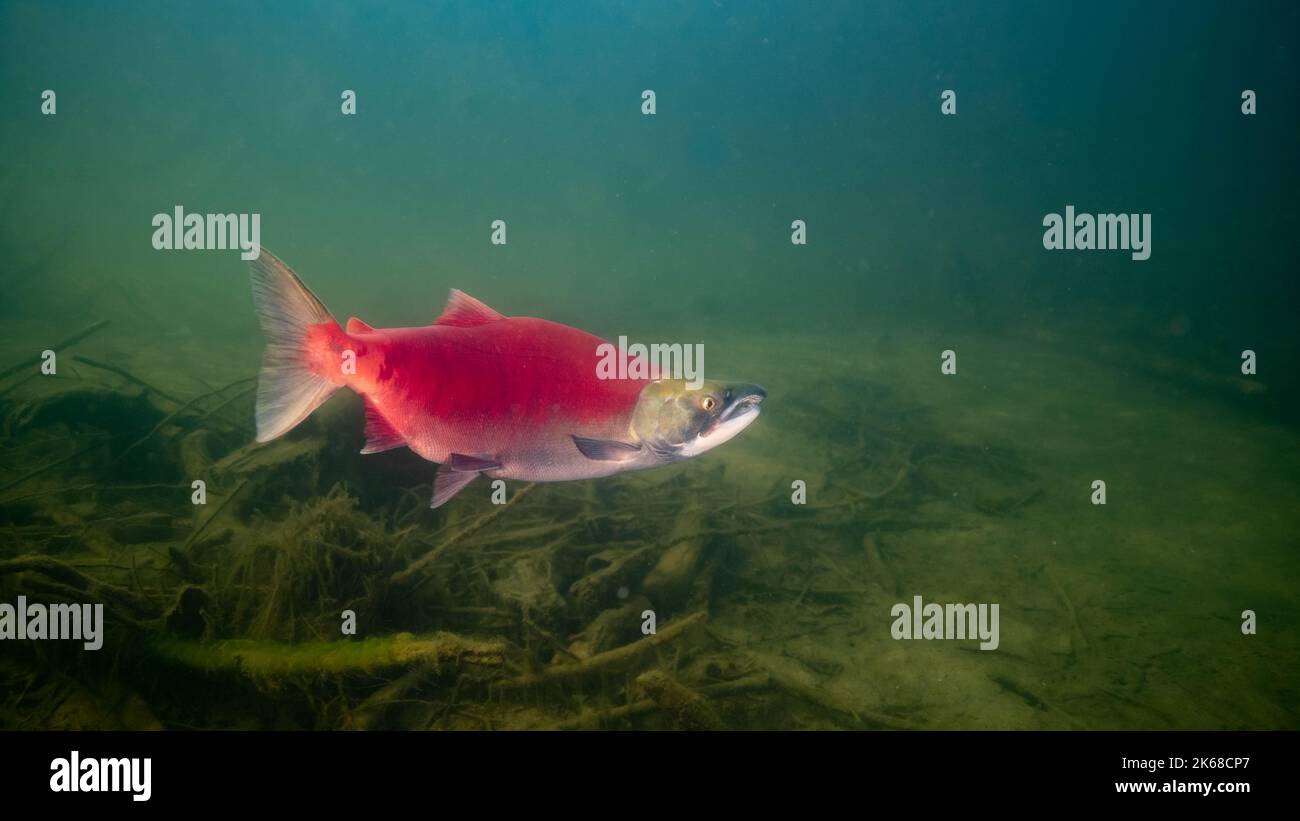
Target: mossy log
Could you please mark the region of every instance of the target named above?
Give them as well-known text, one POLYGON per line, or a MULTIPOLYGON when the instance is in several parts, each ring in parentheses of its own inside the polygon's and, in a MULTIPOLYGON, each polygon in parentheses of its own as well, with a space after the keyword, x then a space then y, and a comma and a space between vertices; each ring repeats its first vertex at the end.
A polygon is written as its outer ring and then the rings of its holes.
POLYGON ((276 679, 369 673, 420 666, 452 665, 486 667, 500 667, 505 663, 505 644, 470 639, 444 632, 431 635, 419 636, 407 633, 364 639, 286 643, 268 640, 228 640, 205 642, 168 638, 156 640, 153 645, 156 656, 195 669, 210 672, 235 672, 253 679, 276 679))

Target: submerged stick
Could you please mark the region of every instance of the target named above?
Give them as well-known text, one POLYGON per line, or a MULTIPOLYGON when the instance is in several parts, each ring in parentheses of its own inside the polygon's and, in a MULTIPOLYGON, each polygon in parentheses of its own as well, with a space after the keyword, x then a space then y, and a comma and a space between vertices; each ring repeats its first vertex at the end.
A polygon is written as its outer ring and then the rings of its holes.
POLYGON ((909 474, 912 467, 910 461, 904 463, 900 468, 891 483, 881 490, 873 493, 859 493, 851 494, 854 498, 862 500, 878 500, 889 494, 899 486, 909 474))
POLYGON ((153 618, 161 614, 161 607, 152 601, 144 598, 125 588, 100 581, 84 574, 71 565, 48 556, 28 555, 0 561, 0 576, 12 573, 33 571, 38 572, 79 593, 78 597, 101 601, 130 612, 140 618, 153 618))
POLYGON ((598 729, 616 721, 651 712, 659 708, 654 700, 647 698, 632 703, 604 710, 585 713, 560 724, 554 729, 567 730, 598 729))
MULTIPOLYGON (((233 396, 228 398, 220 404, 202 414, 198 419, 200 423, 207 418, 216 414, 234 402, 239 400, 255 392, 257 386, 254 386, 233 396)), ((239 421, 237 424, 241 427, 250 429, 250 425, 245 421, 239 421)))
POLYGON ((119 367, 106 363, 99 362, 77 353, 70 358, 86 365, 113 373, 175 404, 183 404, 183 401, 159 389, 119 367))
POLYGON ((901 588, 897 578, 881 554, 876 540, 870 533, 863 536, 862 541, 874 579, 884 592, 895 595, 901 595, 901 588))
POLYGON ((154 642, 154 651, 158 656, 189 667, 206 671, 234 672, 252 678, 375 672, 383 669, 451 664, 466 666, 500 667, 504 662, 506 649, 503 643, 472 640, 441 631, 430 636, 416 636, 409 633, 355 640, 312 641, 293 644, 266 640, 232 640, 206 642, 168 638, 154 642))
POLYGON ((527 674, 502 682, 502 686, 509 688, 520 688, 544 683, 559 682, 617 668, 637 660, 645 653, 654 648, 674 640, 705 619, 707 614, 701 611, 677 621, 660 631, 635 642, 588 658, 580 663, 550 666, 538 673, 527 674))
POLYGON ((346 716, 343 723, 345 728, 360 730, 371 729, 379 725, 392 705, 404 701, 409 694, 425 684, 434 674, 435 670, 431 668, 420 667, 408 671, 367 698, 346 716))
POLYGON ((989 674, 990 680, 1009 693, 1013 694, 1029 706, 1045 712, 1055 712, 1069 722, 1077 727, 1084 727, 1082 723, 1050 701, 1036 694, 1025 686, 1005 676, 989 674))
MULTIPOLYGON (((645 698, 628 704, 603 710, 586 712, 560 724, 555 729, 566 730, 597 729, 626 718, 651 712, 661 708, 653 698, 645 698)), ((767 689, 772 685, 768 675, 756 674, 739 679, 700 686, 694 690, 701 695, 716 699, 767 689)))
POLYGON ((3 396, 32 380, 39 376, 39 371, 35 371, 20 379, 11 383, 6 387, 0 390, 0 396, 3 396))
MULTIPOLYGON (((98 331, 108 324, 108 319, 102 319, 84 328, 71 336, 52 346, 48 350, 58 351, 84 339, 98 331)), ((43 357, 38 355, 10 367, 0 372, 0 380, 24 369, 40 363, 43 357)))
POLYGON ((448 549, 455 544, 463 541, 500 516, 510 507, 535 488, 536 483, 530 483, 519 490, 505 504, 497 506, 492 512, 478 519, 461 529, 445 536, 441 544, 431 550, 427 554, 391 576, 388 583, 395 585, 402 585, 408 583, 417 574, 440 557, 448 549))
POLYGON ((1080 624, 1074 607, 1071 600, 1065 590, 1055 578, 1047 564, 1043 564, 1041 569, 1064 604, 1073 631, 1079 640, 1082 647, 1087 650, 1088 643, 1080 624))
POLYGON ((210 516, 205 519, 201 525, 192 532, 180 549, 180 551, 183 555, 188 550, 202 532, 217 518, 248 483, 249 479, 243 479, 210 516))
POLYGON ((56 467, 71 461, 87 453, 104 446, 105 442, 101 441, 92 445, 82 448, 67 456, 35 469, 3 486, 0 486, 0 492, 6 491, 56 467))
POLYGON ((234 386, 255 380, 256 376, 237 380, 215 391, 195 397, 182 405, 176 410, 161 420, 148 433, 122 451, 114 460, 114 464, 120 461, 130 452, 144 443, 171 421, 197 403, 212 396, 219 394, 234 386))
POLYGON ((163 489, 177 489, 189 487, 183 484, 170 484, 154 483, 152 484, 115 485, 90 484, 49 489, 10 497, 0 500, 0 503, 8 503, 50 495, 91 490, 106 491, 129 491, 163 489))

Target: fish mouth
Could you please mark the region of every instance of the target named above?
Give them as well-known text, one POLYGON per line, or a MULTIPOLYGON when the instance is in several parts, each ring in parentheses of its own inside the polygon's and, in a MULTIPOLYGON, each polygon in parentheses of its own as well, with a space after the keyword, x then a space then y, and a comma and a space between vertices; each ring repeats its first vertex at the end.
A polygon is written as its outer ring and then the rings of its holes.
POLYGON ((727 390, 725 408, 710 424, 693 439, 682 446, 678 453, 679 458, 688 458, 710 450, 727 442, 736 436, 756 420, 760 413, 760 404, 766 396, 766 390, 756 385, 743 384, 731 387, 727 390))
POLYGON ((760 411, 760 405, 767 395, 765 390, 759 385, 738 385, 729 390, 730 398, 730 403, 718 419, 718 423, 724 423, 744 416, 751 413, 757 415, 760 411))

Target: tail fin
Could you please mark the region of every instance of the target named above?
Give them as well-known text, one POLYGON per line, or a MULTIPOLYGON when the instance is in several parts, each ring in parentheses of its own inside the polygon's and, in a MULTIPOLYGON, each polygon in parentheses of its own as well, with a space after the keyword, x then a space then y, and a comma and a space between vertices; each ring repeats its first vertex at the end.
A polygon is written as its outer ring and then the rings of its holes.
POLYGON ((326 323, 337 329, 337 323, 324 306, 289 267, 263 248, 260 255, 250 266, 254 303, 267 344, 259 377, 256 404, 257 442, 267 442, 288 432, 322 404, 340 386, 311 370, 305 345, 310 326, 326 323))

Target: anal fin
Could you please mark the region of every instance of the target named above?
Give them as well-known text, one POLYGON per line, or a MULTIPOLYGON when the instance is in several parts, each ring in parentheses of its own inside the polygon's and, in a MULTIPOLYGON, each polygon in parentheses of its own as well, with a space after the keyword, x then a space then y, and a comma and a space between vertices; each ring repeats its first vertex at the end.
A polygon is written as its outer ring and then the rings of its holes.
POLYGON ((444 467, 439 470, 435 480, 430 508, 438 508, 447 502, 477 477, 478 472, 462 472, 444 467))
POLYGON ((385 418, 371 399, 367 397, 365 403, 366 424, 365 429, 366 444, 360 453, 365 454, 377 453, 405 446, 409 443, 404 438, 385 418))

